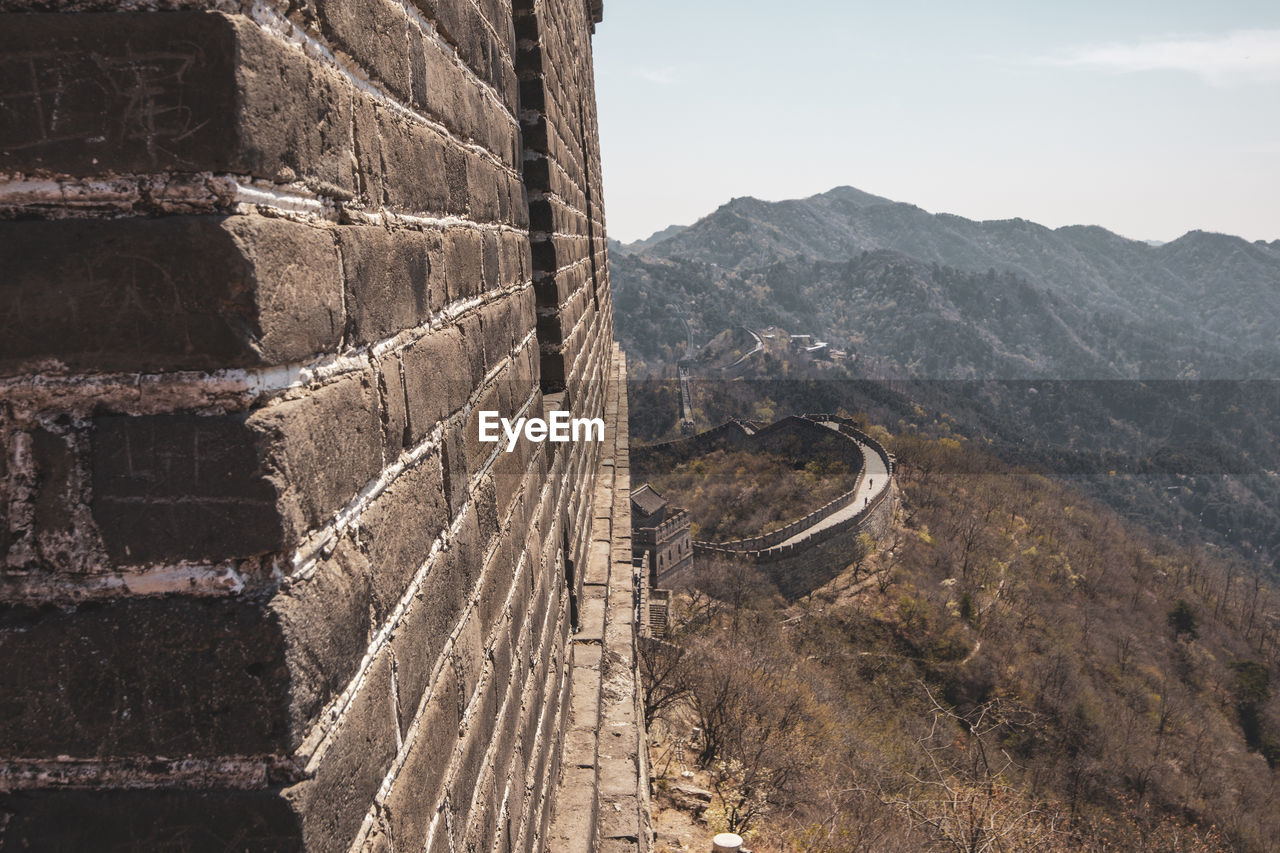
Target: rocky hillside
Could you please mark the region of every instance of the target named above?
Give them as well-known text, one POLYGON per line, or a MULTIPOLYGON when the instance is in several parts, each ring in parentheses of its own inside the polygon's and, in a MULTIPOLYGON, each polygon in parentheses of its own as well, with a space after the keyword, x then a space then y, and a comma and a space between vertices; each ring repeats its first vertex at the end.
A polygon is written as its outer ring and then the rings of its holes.
POLYGON ((614 252, 613 280, 618 293, 618 331, 629 350, 652 359, 674 335, 670 305, 686 311, 696 333, 709 337, 731 322, 779 323, 839 340, 847 338, 915 375, 1092 377, 1271 376, 1280 363, 1280 241, 1250 243, 1238 237, 1195 231, 1162 246, 1124 238, 1092 225, 1051 229, 1023 220, 975 222, 841 187, 807 199, 776 202, 737 198, 691 226, 665 231, 614 252))
MULTIPOLYGON (((754 848, 785 851, 1274 851, 1280 820, 1275 804, 1276 771, 1280 766, 1280 692, 1275 689, 1280 653, 1277 593, 1200 549, 1172 548, 1059 482, 1008 467, 966 442, 883 436, 899 459, 903 506, 897 524, 877 543, 873 539, 836 580, 798 601, 784 602, 766 580, 741 564, 703 564, 697 588, 675 599, 667 640, 644 646, 645 695, 660 821, 677 807, 712 828, 754 833, 754 848)), ((675 849, 693 838, 684 832, 658 837, 675 849)))

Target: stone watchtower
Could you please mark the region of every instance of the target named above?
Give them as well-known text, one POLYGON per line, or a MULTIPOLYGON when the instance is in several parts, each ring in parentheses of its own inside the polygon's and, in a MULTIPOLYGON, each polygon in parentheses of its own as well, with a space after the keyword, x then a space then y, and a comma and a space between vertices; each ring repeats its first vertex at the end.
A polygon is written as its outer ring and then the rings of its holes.
POLYGON ((613 341, 591 52, 598 0, 10 0, 0 14, 0 753, 0 848, 18 850, 542 850, 551 845, 562 766, 589 795, 586 845, 613 831, 642 850, 649 835, 637 781, 645 776, 634 697, 624 365, 613 341), (539 417, 552 408, 606 421, 606 441, 561 445, 521 440, 511 453, 477 438, 479 412, 539 417), (594 819, 605 792, 594 749, 565 760, 567 734, 606 714, 634 737, 609 769, 611 824, 594 819), (603 676, 629 688, 615 710, 598 697, 603 676), (588 655, 578 636, 609 636, 604 673, 598 639, 588 655))
POLYGON ((692 568, 693 554, 689 513, 685 508, 673 506, 647 482, 630 493, 631 509, 633 559, 649 552, 649 570, 648 583, 651 588, 669 584, 692 568))

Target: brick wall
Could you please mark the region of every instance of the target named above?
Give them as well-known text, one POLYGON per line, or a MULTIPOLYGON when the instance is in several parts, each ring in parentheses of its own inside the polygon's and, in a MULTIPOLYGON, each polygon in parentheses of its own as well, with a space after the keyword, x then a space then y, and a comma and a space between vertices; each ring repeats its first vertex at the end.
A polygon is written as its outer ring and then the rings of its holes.
POLYGON ((544 847, 565 726, 570 667, 566 649, 581 590, 600 460, 598 446, 521 443, 511 454, 477 440, 478 412, 603 416, 613 343, 589 43, 599 3, 562 0, 153 0, 5 0, 0 22, 0 389, 0 847, 43 849, 290 850, 524 850, 544 847))

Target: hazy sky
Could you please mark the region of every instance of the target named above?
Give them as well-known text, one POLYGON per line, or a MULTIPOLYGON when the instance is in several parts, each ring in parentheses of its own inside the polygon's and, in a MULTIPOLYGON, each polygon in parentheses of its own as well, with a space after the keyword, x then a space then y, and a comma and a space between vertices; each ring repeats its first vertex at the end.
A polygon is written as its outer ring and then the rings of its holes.
POLYGON ((1195 2, 1034 2, 863 2, 859 0, 604 0, 605 16, 594 41, 607 211, 611 237, 633 241, 671 223, 690 223, 736 195, 775 199, 803 197, 843 184, 925 208, 980 219, 1023 217, 1048 225, 1098 224, 1133 238, 1170 240, 1194 227, 1268 240, 1280 238, 1280 2, 1195 2))

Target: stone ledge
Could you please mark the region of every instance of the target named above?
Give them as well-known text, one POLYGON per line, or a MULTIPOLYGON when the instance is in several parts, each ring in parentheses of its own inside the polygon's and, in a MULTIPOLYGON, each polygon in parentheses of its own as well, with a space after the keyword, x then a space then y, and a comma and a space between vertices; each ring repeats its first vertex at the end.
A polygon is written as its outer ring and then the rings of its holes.
MULTIPOLYGON (((596 529, 612 528, 608 546, 601 538, 595 541, 589 555, 582 601, 583 623, 573 642, 573 680, 570 699, 573 715, 566 741, 551 826, 544 849, 558 853, 574 853, 604 849, 645 853, 653 848, 648 793, 646 742, 643 732, 637 652, 637 612, 643 574, 632 567, 630 553, 630 487, 625 436, 617 427, 607 432, 612 438, 603 449, 597 467, 596 529)), ((625 357, 614 347, 606 407, 613 428, 627 423, 625 357)))

